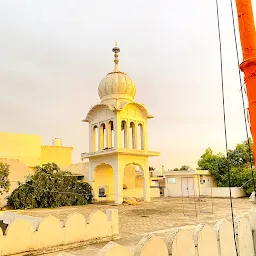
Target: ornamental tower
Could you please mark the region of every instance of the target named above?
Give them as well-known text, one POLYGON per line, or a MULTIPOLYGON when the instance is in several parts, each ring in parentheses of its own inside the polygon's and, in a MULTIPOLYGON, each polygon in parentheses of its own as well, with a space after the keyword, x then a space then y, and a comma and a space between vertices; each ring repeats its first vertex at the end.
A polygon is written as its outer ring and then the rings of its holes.
POLYGON ((123 196, 144 197, 144 201, 150 201, 150 185, 149 174, 148 157, 153 156, 159 156, 161 153, 148 150, 148 119, 153 118, 148 112, 144 105, 134 101, 136 90, 135 84, 127 74, 119 70, 119 62, 118 55, 120 50, 116 45, 112 50, 114 53, 114 70, 106 75, 101 81, 98 87, 98 92, 101 102, 90 109, 86 117, 83 121, 89 123, 89 153, 82 153, 81 158, 84 159, 89 158, 89 181, 93 188, 96 200, 100 196, 105 196, 110 201, 114 200, 117 205, 123 203, 123 196), (135 164, 138 167, 136 171, 132 172, 127 167, 135 164))

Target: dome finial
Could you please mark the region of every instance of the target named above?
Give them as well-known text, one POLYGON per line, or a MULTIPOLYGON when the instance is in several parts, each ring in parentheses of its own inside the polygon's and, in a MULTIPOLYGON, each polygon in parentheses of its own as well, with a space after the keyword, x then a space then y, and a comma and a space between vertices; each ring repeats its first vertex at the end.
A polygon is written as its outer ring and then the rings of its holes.
POLYGON ((114 72, 119 72, 118 62, 119 64, 118 54, 120 51, 120 50, 117 46, 117 41, 115 41, 115 46, 112 50, 115 54, 114 55, 115 59, 114 60, 115 65, 114 70, 114 72))

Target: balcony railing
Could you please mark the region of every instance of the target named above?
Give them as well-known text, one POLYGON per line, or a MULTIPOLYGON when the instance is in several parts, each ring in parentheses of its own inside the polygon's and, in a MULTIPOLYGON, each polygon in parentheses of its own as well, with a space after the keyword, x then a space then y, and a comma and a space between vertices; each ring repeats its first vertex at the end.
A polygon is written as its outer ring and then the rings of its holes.
POLYGON ((81 159, 88 158, 88 157, 100 155, 113 152, 122 153, 136 154, 140 155, 153 156, 159 156, 160 154, 160 152, 153 151, 141 150, 137 149, 121 148, 117 149, 113 147, 111 148, 106 148, 102 150, 94 152, 90 152, 88 153, 86 152, 81 154, 81 159))
POLYGON ((116 149, 113 147, 111 148, 106 148, 99 151, 92 152, 86 153, 88 152, 81 153, 81 159, 86 158, 86 157, 95 155, 102 154, 108 152, 114 151, 116 149))

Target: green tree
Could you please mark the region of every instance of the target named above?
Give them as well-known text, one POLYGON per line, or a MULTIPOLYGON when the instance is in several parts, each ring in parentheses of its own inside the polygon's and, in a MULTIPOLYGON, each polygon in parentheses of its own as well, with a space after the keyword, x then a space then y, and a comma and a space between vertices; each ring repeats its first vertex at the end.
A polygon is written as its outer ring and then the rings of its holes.
POLYGON ((254 164, 253 149, 253 143, 251 139, 250 137, 249 142, 249 144, 247 140, 239 144, 237 144, 235 149, 233 150, 229 150, 228 152, 230 161, 233 166, 239 166, 250 165, 250 161, 252 161, 252 165, 254 164))
POLYGON ((206 149, 205 153, 202 155, 198 161, 198 169, 204 170, 208 170, 214 176, 218 186, 224 187, 229 186, 238 187, 243 186, 248 194, 252 193, 253 188, 252 171, 250 167, 250 161, 253 160, 252 140, 250 140, 248 145, 248 140, 236 145, 235 149, 228 151, 228 161, 222 153, 214 154, 211 148, 206 149), (230 175, 230 184, 229 181, 229 173, 230 175))
POLYGON ((214 177, 216 181, 218 186, 225 186, 228 184, 224 183, 223 182, 223 176, 227 173, 228 169, 228 164, 226 158, 223 154, 219 153, 217 154, 213 154, 213 152, 211 148, 207 148, 205 152, 200 158, 198 161, 198 170, 209 170, 209 171, 214 177))
POLYGON ((37 168, 35 174, 30 177, 24 184, 20 184, 20 186, 12 192, 11 196, 8 199, 8 206, 14 207, 15 209, 34 208, 43 208, 47 207, 49 208, 65 206, 78 205, 84 205, 92 202, 92 191, 91 186, 87 183, 79 181, 69 172, 65 171, 61 171, 59 167, 54 163, 49 163, 37 168))
POLYGON ((0 162, 0 194, 1 196, 4 192, 8 192, 10 187, 9 174, 9 168, 10 166, 6 163, 4 163, 0 162))
POLYGON ((182 165, 180 169, 181 170, 186 170, 186 171, 190 169, 190 166, 186 165, 182 165))

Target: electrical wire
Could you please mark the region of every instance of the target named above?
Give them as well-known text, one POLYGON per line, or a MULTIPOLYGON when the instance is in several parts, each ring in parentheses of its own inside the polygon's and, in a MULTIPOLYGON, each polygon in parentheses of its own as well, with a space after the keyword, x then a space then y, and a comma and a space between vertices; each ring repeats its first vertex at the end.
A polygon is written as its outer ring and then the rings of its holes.
POLYGON ((234 10, 232 0, 230 0, 230 5, 231 9, 232 19, 233 28, 234 38, 236 50, 236 54, 238 71, 239 76, 240 86, 241 95, 242 103, 244 118, 246 134, 247 141, 248 147, 248 151, 250 162, 250 167, 252 175, 252 179, 254 191, 256 192, 255 183, 254 173, 253 168, 253 164, 252 151, 251 151, 249 135, 247 123, 246 113, 245 102, 243 92, 243 86, 241 74, 239 57, 238 50, 238 46, 236 32, 234 16, 234 10))
POLYGON ((232 220, 233 232, 234 241, 236 250, 236 255, 238 256, 238 251, 236 239, 235 225, 234 220, 233 204, 232 199, 231 185, 230 172, 229 156, 228 151, 228 143, 227 132, 226 117, 225 98, 224 85, 223 70, 223 66, 222 47, 221 34, 220 27, 219 8, 218 0, 215 0, 216 6, 217 21, 218 29, 219 48, 220 60, 220 64, 221 82, 222 100, 223 114, 224 130, 225 140, 226 156, 227 160, 228 176, 229 187, 230 203, 232 220))

